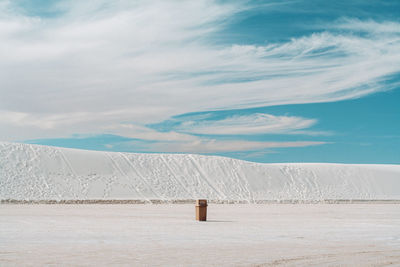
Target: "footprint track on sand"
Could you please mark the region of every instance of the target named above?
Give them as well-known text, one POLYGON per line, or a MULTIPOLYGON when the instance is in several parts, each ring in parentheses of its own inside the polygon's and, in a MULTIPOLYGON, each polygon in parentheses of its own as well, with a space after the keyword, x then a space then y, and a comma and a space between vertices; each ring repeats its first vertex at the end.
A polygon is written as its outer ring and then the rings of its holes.
POLYGON ((264 164, 248 162, 224 157, 181 154, 146 154, 90 151, 25 144, 20 144, 0 142, 0 200, 44 200, 89 199, 134 199, 167 201, 206 198, 216 201, 234 201, 256 203, 264 201, 290 201, 359 200, 400 200, 400 165, 367 165, 307 163, 264 164))

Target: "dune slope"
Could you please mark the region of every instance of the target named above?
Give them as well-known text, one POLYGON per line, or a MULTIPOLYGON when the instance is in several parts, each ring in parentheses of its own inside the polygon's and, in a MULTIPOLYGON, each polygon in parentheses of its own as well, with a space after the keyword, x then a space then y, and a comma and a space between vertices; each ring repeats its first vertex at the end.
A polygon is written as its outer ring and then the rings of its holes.
POLYGON ((10 143, 0 143, 0 200, 12 199, 19 200, 72 200, 105 199, 169 200, 205 198, 215 200, 249 201, 272 200, 349 200, 353 199, 368 200, 386 199, 400 200, 400 165, 358 165, 336 164, 261 164, 214 156, 166 154, 145 154, 123 153, 90 151, 34 145, 10 143))

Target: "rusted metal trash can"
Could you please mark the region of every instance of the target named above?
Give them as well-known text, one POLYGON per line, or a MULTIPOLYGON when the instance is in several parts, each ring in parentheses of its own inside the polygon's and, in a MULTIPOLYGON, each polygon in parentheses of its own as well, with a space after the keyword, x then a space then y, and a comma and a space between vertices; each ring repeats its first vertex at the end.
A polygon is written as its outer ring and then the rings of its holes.
POLYGON ((207 215, 207 200, 205 199, 200 199, 196 200, 196 220, 201 221, 206 221, 207 215))

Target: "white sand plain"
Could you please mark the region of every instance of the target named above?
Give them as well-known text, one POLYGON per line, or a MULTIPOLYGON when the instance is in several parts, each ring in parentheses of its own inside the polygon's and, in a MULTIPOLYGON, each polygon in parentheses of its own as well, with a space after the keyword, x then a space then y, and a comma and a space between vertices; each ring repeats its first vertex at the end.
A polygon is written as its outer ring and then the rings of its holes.
POLYGON ((0 205, 0 266, 41 266, 45 265, 64 266, 108 266, 112 265, 127 266, 316 266, 400 266, 400 204, 372 204, 270 204, 258 205, 246 204, 242 205, 234 204, 230 205, 214 204, 209 205, 208 222, 198 222, 194 220, 194 206, 190 204, 158 205, 18 205, 6 204, 0 205))

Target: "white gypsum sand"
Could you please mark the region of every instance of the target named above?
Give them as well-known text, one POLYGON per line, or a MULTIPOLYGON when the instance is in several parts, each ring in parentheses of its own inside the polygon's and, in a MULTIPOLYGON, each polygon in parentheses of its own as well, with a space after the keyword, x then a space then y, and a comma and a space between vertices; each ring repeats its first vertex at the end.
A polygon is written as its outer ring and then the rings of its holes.
POLYGON ((210 204, 208 208, 208 222, 198 222, 194 220, 194 205, 189 204, 161 205, 18 205, 2 204, 0 208, 0 266, 42 266, 46 265, 59 266, 139 266, 400 266, 400 204, 316 204, 224 205, 210 204))
POLYGON ((400 165, 367 165, 310 163, 272 164, 261 164, 221 157, 181 154, 144 154, 105 152, 70 149, 36 145, 9 143, 0 143, 0 200, 86 200, 90 199, 109 200, 154 200, 165 201, 204 198, 211 200, 243 201, 247 202, 291 200, 310 201, 333 200, 400 200, 400 165))

